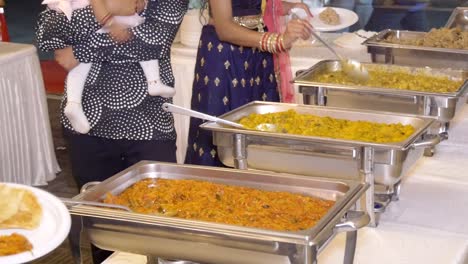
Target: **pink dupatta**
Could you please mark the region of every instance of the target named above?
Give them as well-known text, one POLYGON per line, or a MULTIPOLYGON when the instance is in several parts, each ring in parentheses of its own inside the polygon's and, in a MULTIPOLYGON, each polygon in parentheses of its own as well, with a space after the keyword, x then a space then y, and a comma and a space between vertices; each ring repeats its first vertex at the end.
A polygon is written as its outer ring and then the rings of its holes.
MULTIPOLYGON (((277 80, 279 86, 281 102, 290 103, 295 103, 295 96, 294 85, 290 82, 293 78, 291 69, 289 53, 287 52, 283 52, 279 53, 273 54, 276 75, 279 80, 277 80)), ((283 15, 283 11, 282 0, 267 0, 263 18, 266 26, 267 26, 269 31, 272 32, 282 33, 285 29, 285 20, 283 15)))

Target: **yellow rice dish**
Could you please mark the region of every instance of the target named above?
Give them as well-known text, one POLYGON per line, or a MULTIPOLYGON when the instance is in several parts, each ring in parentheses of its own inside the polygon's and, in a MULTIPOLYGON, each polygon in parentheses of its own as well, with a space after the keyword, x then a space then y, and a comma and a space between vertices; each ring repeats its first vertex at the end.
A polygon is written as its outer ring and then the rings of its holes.
POLYGON ((425 33, 421 38, 411 39, 402 39, 394 34, 389 35, 384 41, 396 44, 408 45, 430 47, 440 48, 459 49, 468 49, 468 32, 464 31, 461 28, 457 27, 455 28, 433 28, 428 32, 425 33))
POLYGON ((202 181, 183 179, 145 179, 136 183, 116 196, 109 194, 103 202, 127 206, 135 212, 147 214, 162 214, 180 218, 206 221, 243 226, 284 231, 296 231, 311 228, 325 215, 335 202, 308 196, 286 192, 268 191, 245 187, 220 184, 202 181))
POLYGON ((399 70, 389 71, 381 69, 376 69, 368 68, 369 78, 366 82, 357 82, 349 77, 350 76, 341 71, 322 73, 312 77, 310 81, 325 83, 329 83, 349 85, 357 85, 370 87, 391 88, 395 89, 442 93, 453 92, 457 91, 463 83, 463 81, 457 81, 451 80, 447 77, 443 76, 431 76, 420 73, 411 73, 404 70, 399 70))
POLYGON ((308 136, 326 137, 328 138, 352 140, 380 143, 386 143, 399 142, 408 138, 415 130, 413 126, 409 125, 404 125, 400 123, 391 124, 381 123, 376 123, 364 121, 354 121, 343 119, 339 119, 328 117, 322 117, 309 114, 300 114, 293 110, 288 111, 263 114, 250 114, 249 116, 242 118, 239 122, 247 128, 255 130, 256 125, 267 123, 276 125, 279 132, 284 133, 308 136))

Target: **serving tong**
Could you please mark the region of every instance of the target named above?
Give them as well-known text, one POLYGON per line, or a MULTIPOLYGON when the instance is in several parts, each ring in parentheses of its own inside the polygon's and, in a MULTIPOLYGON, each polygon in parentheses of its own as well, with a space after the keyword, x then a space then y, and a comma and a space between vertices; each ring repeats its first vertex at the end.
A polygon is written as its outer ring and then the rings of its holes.
POLYGON ((75 205, 84 205, 98 207, 106 208, 123 210, 124 211, 133 212, 129 207, 121 205, 112 204, 97 202, 88 201, 76 200, 68 198, 64 198, 60 197, 59 199, 66 205, 70 206, 75 205))
MULTIPOLYGON (((312 29, 311 33, 314 37, 314 38, 318 40, 336 56, 339 60, 341 64, 343 72, 347 75, 354 80, 358 82, 366 82, 369 78, 369 74, 367 70, 359 61, 348 58, 346 58, 341 55, 330 45, 313 30, 312 29)), ((293 19, 300 19, 299 15, 293 12, 291 15, 293 19)))
MULTIPOLYGON (((219 124, 226 125, 232 127, 246 130, 250 130, 241 124, 236 122, 234 122, 217 117, 206 114, 189 109, 168 103, 164 103, 162 106, 163 110, 173 113, 184 115, 211 121, 219 124)), ((255 130, 266 132, 277 132, 278 130, 276 125, 267 123, 263 123, 256 126, 255 130)))

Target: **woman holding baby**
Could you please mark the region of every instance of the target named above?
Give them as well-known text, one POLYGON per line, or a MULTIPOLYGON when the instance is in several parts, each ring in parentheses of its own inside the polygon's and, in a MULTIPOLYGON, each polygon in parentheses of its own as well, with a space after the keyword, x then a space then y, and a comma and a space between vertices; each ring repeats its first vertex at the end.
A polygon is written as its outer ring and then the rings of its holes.
MULTIPOLYGON (((176 162, 176 133, 174 127, 172 114, 166 112, 160 107, 164 102, 173 102, 169 93, 152 95, 149 89, 154 80, 150 80, 142 62, 157 61, 157 80, 166 87, 174 88, 174 79, 170 63, 170 47, 187 8, 187 0, 108 0, 92 0, 88 3, 79 3, 87 0, 57 0, 47 2, 48 8, 40 14, 37 29, 37 42, 40 49, 47 51, 54 51, 57 62, 69 71, 84 63, 90 63, 88 70, 80 73, 74 84, 82 77, 83 81, 81 95, 69 94, 66 86, 61 111, 61 120, 68 143, 72 166, 72 172, 80 187, 89 181, 102 181, 141 160, 176 162), (115 16, 130 16, 136 13, 145 20, 132 28, 118 22, 115 16), (75 110, 84 114, 77 122, 71 123, 72 116, 64 112, 69 97, 74 97, 75 110), (84 130, 76 129, 85 121, 90 125, 84 130)), ((109 254, 93 254, 94 263, 101 263, 109 254)))

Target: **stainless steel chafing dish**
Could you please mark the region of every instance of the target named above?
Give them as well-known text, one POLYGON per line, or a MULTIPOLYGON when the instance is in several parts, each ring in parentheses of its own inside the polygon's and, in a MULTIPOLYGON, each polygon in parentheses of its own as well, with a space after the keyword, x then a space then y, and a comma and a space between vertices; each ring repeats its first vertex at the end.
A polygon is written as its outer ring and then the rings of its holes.
MULTIPOLYGON (((246 130, 226 127, 210 122, 202 124, 202 128, 212 131, 220 159, 225 165, 242 169, 254 169, 314 176, 323 176, 344 179, 359 179, 364 180, 371 185, 366 195, 366 208, 371 217, 371 225, 376 225, 378 215, 374 213, 374 194, 397 197, 400 180, 405 171, 421 156, 423 151, 420 147, 433 146, 441 140, 437 137, 424 139, 427 135, 428 130, 435 120, 431 117, 385 113, 370 111, 303 105, 265 102, 252 102, 229 112, 220 117, 224 119, 235 121, 252 113, 267 113, 284 111, 293 109, 300 113, 304 113, 351 120, 361 120, 373 122, 398 123, 409 124, 415 126, 415 132, 406 140, 402 142, 385 144, 307 136, 246 130), (378 190, 374 193, 374 182, 385 186, 385 190, 378 190)), ((384 203, 389 202, 386 197, 384 203)), ((384 205, 379 204, 380 208, 384 205)))
POLYGON ((385 39, 390 35, 394 35, 400 39, 418 39, 423 37, 426 32, 407 31, 387 29, 364 41, 363 44, 367 46, 368 51, 371 55, 372 62, 403 65, 414 66, 426 66, 442 68, 468 69, 468 50, 464 49, 458 49, 438 48, 409 45, 396 44, 385 42, 385 39))
POLYGON ((445 27, 450 28, 459 27, 463 29, 461 30, 468 31, 468 7, 456 7, 453 11, 446 24, 445 27))
POLYGON ((209 167, 181 165, 170 163, 160 163, 143 161, 112 177, 103 182, 97 184, 72 199, 77 202, 100 202, 107 192, 118 194, 138 181, 147 178, 190 179, 196 179, 225 184, 251 187, 261 189, 299 193, 336 201, 334 205, 324 217, 312 228, 295 232, 284 232, 182 219, 171 217, 148 215, 84 205, 73 206, 69 209, 72 216, 72 228, 69 237, 76 263, 81 263, 80 244, 79 237, 83 230, 88 235, 90 242, 103 249, 123 251, 164 258, 209 263, 253 263, 257 264, 284 263, 298 264, 316 263, 317 255, 336 234, 341 231, 347 232, 348 240, 345 251, 345 263, 353 263, 357 229, 366 225, 369 221, 368 214, 354 210, 357 202, 369 185, 353 180, 340 180, 261 172, 209 167))
MULTIPOLYGON (((339 61, 329 60, 319 62, 312 67, 304 71, 300 71, 294 81, 299 87, 299 92, 303 94, 303 99, 305 104, 339 107, 357 109, 366 109, 373 110, 424 115, 436 117, 438 121, 431 129, 431 133, 435 134, 440 133, 445 138, 447 134, 449 123, 455 115, 465 104, 465 97, 468 92, 468 70, 437 69, 435 68, 402 66, 383 64, 362 63, 364 67, 370 68, 375 67, 389 71, 400 70, 431 75, 445 76, 453 80, 466 80, 455 92, 447 93, 427 92, 396 89, 355 85, 347 85, 328 83, 324 83, 312 81, 313 77, 328 72, 333 72, 341 70, 341 65, 339 61)), ((430 155, 432 150, 428 150, 427 154, 430 155)))

